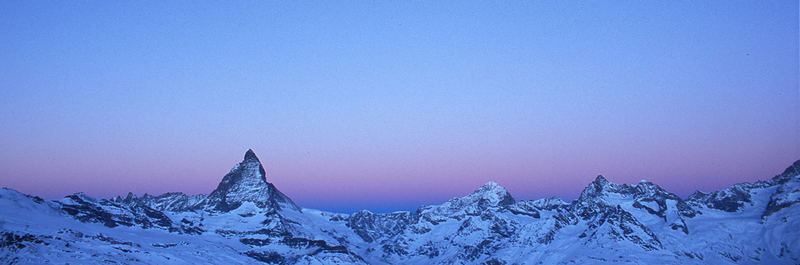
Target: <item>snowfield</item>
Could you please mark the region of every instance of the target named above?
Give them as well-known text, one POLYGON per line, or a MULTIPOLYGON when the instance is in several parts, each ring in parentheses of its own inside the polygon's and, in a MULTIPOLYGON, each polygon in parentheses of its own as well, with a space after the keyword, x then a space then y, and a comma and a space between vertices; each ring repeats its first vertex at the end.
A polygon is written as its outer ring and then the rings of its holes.
POLYGON ((800 264, 800 160, 778 175, 766 181, 738 184, 724 190, 711 193, 697 192, 685 200, 646 180, 634 185, 615 184, 598 175, 572 203, 551 197, 532 201, 517 201, 500 185, 490 181, 469 195, 452 199, 440 205, 422 206, 417 211, 378 214, 367 211, 344 214, 301 208, 266 180, 265 170, 252 150, 248 150, 243 161, 235 166, 209 195, 188 196, 180 193, 96 199, 81 193, 50 201, 23 194, 7 188, 0 189, 0 264, 246 264, 255 263, 284 264, 800 264))

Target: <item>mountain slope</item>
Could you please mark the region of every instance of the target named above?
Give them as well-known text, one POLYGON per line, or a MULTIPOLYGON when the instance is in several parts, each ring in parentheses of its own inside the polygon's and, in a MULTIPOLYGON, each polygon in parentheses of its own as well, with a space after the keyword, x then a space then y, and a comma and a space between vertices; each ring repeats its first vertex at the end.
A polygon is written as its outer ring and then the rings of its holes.
POLYGON ((0 260, 4 263, 121 263, 125 264, 188 263, 239 264, 257 262, 280 264, 593 264, 597 263, 664 264, 800 264, 800 160, 779 175, 766 181, 737 184, 727 189, 710 193, 697 192, 685 200, 650 182, 643 181, 635 185, 615 184, 600 175, 585 188, 577 200, 569 202, 554 198, 518 202, 498 183, 489 182, 466 196, 452 199, 440 205, 424 206, 413 212, 376 213, 362 211, 349 215, 300 208, 268 181, 264 168, 252 150, 248 150, 244 157, 209 195, 187 195, 180 193, 117 197, 110 200, 98 199, 79 193, 54 201, 43 200, 8 189, 0 190, 0 260))
POLYGON ((301 210, 287 196, 282 193, 272 184, 266 181, 266 173, 260 161, 252 150, 248 150, 245 154, 243 161, 235 166, 223 179, 215 190, 203 201, 198 205, 200 206, 219 211, 229 211, 238 208, 243 202, 251 202, 256 204, 260 208, 270 208, 276 210, 284 209, 301 210))

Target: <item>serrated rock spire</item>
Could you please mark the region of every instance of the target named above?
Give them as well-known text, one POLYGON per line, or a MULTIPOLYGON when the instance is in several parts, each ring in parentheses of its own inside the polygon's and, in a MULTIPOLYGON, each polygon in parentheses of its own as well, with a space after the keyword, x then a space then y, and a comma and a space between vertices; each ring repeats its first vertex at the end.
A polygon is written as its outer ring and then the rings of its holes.
POLYGON ((217 187, 207 198, 202 207, 219 211, 229 211, 238 208, 243 202, 251 202, 262 208, 270 207, 278 210, 286 208, 297 210, 301 210, 287 196, 283 194, 272 184, 266 181, 266 172, 253 150, 250 149, 245 153, 243 161, 234 166, 229 173, 225 175, 217 187))
POLYGON ((253 160, 258 161, 260 162, 254 151, 252 149, 248 149, 245 154, 244 157, 243 161, 248 161, 253 160))

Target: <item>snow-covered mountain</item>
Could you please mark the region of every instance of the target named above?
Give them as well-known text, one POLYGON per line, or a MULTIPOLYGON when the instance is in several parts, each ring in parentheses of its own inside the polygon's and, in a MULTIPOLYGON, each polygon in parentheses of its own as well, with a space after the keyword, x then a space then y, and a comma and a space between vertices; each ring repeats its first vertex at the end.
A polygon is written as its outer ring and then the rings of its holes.
POLYGON ((778 175, 766 181, 737 184, 727 189, 711 193, 696 192, 684 200, 650 182, 643 181, 635 185, 615 184, 600 176, 588 185, 575 201, 567 202, 557 198, 522 201, 515 200, 507 190, 494 182, 487 183, 466 196, 452 199, 439 205, 423 206, 414 212, 374 213, 365 210, 348 215, 301 208, 267 180, 265 170, 253 151, 249 149, 244 157, 209 195, 164 194, 97 199, 81 193, 50 201, 5 188, 0 191, 0 264, 86 263, 157 264, 167 263, 238 264, 260 262, 278 264, 595 264, 599 263, 630 264, 800 264, 800 160, 778 175))

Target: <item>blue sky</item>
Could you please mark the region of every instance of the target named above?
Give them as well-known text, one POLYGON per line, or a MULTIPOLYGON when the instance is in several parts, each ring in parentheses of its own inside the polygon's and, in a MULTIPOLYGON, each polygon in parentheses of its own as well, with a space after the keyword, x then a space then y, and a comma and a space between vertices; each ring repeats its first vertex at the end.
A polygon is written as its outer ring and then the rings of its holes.
POLYGON ((497 180, 521 200, 550 196, 573 197, 599 173, 615 182, 634 183, 643 177, 684 196, 695 189, 714 190, 734 183, 769 178, 800 157, 800 97, 798 90, 798 1, 682 1, 644 2, 571 1, 493 2, 252 2, 220 3, 189 1, 63 2, 3 1, 0 6, 0 122, 0 185, 51 198, 79 191, 102 197, 126 193, 209 192, 248 148, 253 148, 267 165, 268 179, 303 206, 345 211, 363 208, 378 210, 404 209, 463 195, 486 181, 497 180))

